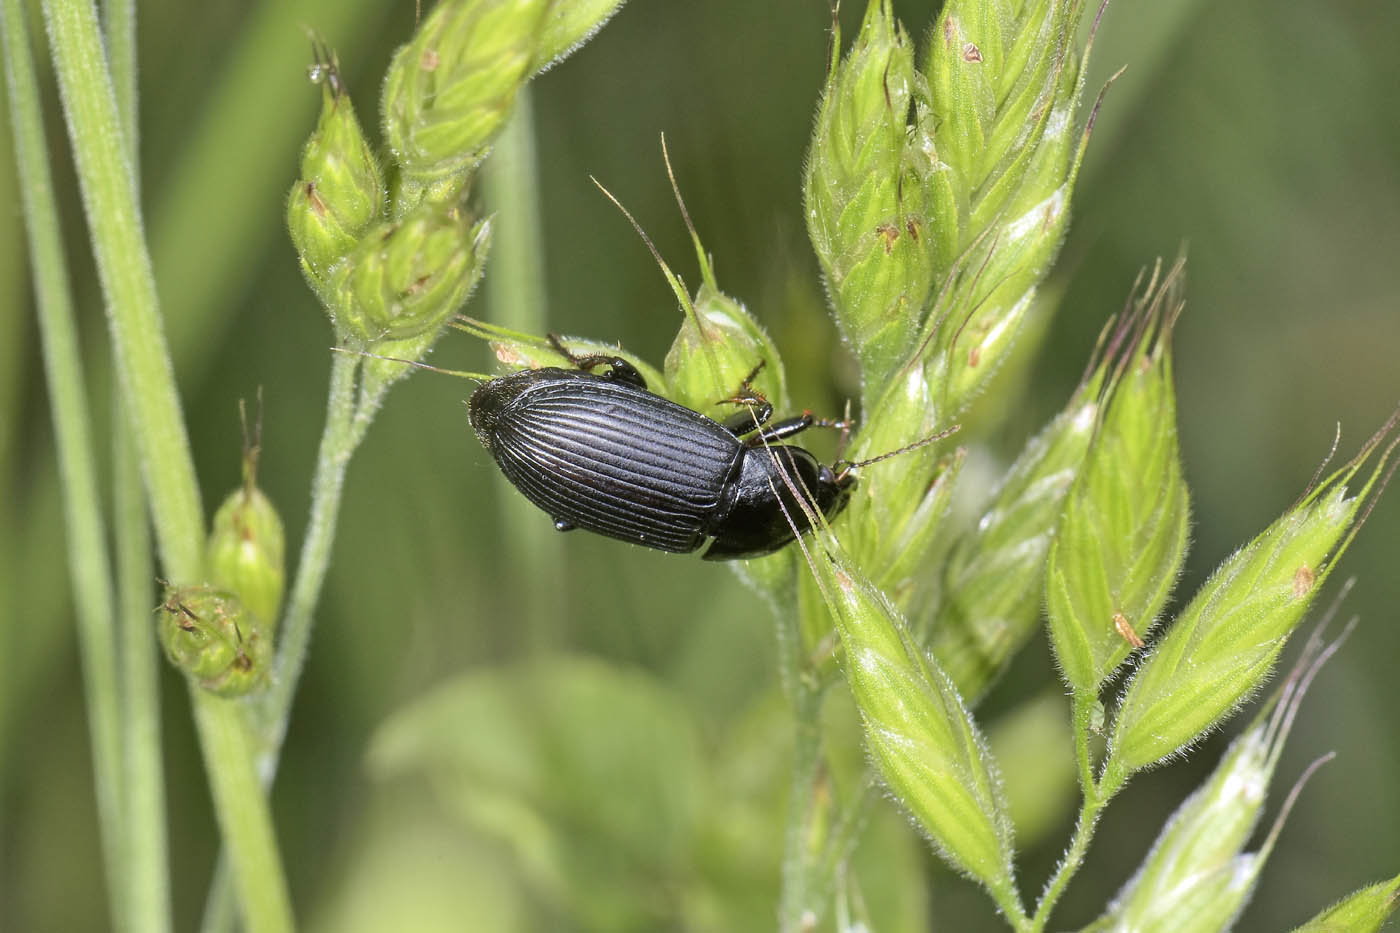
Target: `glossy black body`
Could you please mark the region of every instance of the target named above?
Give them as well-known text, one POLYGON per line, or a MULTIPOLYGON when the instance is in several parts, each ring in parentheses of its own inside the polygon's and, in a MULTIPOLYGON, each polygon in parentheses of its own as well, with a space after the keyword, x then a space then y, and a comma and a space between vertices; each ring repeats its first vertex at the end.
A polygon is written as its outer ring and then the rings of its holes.
POLYGON ((838 476, 803 448, 771 442, 803 429, 810 418, 765 430, 742 431, 736 423, 725 425, 648 391, 640 375, 619 359, 606 374, 554 368, 520 371, 483 384, 468 403, 472 427, 508 479, 531 501, 552 516, 560 530, 578 528, 668 552, 693 552, 711 540, 704 559, 717 560, 755 557, 777 550, 795 538, 790 520, 803 532, 811 527, 788 484, 807 491, 819 511, 831 519, 846 505, 854 476, 838 476))

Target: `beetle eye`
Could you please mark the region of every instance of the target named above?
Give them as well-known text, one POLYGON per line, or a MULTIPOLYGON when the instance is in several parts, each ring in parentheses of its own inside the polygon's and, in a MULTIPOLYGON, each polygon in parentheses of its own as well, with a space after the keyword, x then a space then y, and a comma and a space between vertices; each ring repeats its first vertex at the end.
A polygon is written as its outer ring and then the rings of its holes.
POLYGON ((821 464, 818 471, 818 482, 823 485, 835 485, 837 482, 837 477, 830 467, 821 464))

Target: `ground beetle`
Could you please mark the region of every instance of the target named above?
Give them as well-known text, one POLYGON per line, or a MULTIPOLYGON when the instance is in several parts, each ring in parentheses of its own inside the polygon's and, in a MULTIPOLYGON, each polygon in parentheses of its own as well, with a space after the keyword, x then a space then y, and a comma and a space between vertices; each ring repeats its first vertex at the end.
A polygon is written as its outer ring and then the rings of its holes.
POLYGON ((818 423, 810 414, 768 425, 773 406, 751 392, 736 399, 749 406, 723 423, 650 392, 642 375, 624 359, 602 355, 575 357, 555 344, 579 369, 526 369, 480 385, 469 400, 470 421, 478 437, 514 486, 553 518, 559 531, 578 528, 668 552, 693 552, 710 540, 705 560, 748 559, 778 550, 811 527, 811 520, 794 493, 794 486, 828 520, 844 509, 855 481, 851 463, 829 468, 802 447, 775 443, 818 423))

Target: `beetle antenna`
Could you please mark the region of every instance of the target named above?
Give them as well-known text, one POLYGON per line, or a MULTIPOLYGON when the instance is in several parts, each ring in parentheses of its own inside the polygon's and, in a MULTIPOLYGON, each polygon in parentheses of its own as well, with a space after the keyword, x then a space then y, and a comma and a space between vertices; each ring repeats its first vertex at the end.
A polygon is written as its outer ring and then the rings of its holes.
POLYGON ((946 429, 932 434, 910 444, 868 459, 856 461, 839 461, 834 467, 834 471, 839 478, 845 476, 852 470, 864 467, 920 448, 946 438, 959 431, 961 426, 956 424, 946 429))
POLYGON ((400 363, 422 369, 483 383, 491 381, 495 377, 485 374, 441 368, 418 361, 379 355, 362 350, 339 347, 331 347, 332 352, 354 354, 380 360, 400 363))
MULTIPOLYGON (((765 367, 766 360, 761 359, 758 363, 742 381, 739 389, 734 395, 719 399, 716 404, 730 404, 738 406, 746 406, 751 409, 761 406, 767 399, 752 386, 753 381, 765 367)), ((762 426, 755 415, 755 428, 761 428, 762 426)))

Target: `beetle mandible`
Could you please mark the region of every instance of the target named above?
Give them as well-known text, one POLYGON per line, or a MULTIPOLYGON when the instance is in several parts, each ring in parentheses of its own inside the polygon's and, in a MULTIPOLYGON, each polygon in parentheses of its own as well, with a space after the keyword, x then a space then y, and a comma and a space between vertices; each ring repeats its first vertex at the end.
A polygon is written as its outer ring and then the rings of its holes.
POLYGON ((468 401, 473 430, 511 483, 566 531, 575 528, 669 552, 690 553, 710 542, 703 556, 708 560, 751 559, 777 550, 811 527, 811 508, 831 520, 846 506, 856 479, 852 464, 825 465, 801 446, 776 443, 820 422, 809 414, 771 424, 772 406, 757 396, 744 398, 753 405, 722 423, 649 391, 643 376, 625 359, 603 355, 574 357, 555 340, 555 346, 579 368, 525 369, 481 384, 468 401), (793 488, 803 490, 807 503, 799 504, 793 488))

